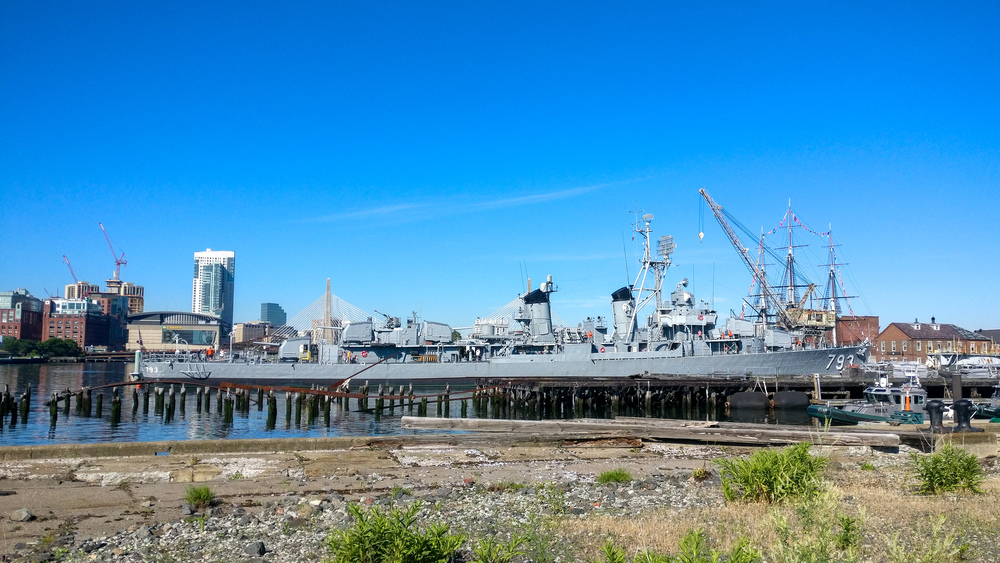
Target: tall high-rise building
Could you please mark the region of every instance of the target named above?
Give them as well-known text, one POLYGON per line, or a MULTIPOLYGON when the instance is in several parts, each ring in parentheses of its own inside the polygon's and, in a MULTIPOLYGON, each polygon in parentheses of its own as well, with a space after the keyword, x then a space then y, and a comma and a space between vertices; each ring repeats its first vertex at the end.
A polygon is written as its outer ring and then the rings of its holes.
POLYGON ((192 294, 192 312, 211 314, 219 317, 223 335, 228 334, 233 325, 233 291, 235 268, 235 251, 213 251, 208 248, 205 252, 194 252, 194 264, 192 294))
POLYGON ((279 327, 285 325, 287 319, 287 315, 281 306, 275 303, 262 303, 261 306, 260 321, 269 323, 274 327, 279 327))

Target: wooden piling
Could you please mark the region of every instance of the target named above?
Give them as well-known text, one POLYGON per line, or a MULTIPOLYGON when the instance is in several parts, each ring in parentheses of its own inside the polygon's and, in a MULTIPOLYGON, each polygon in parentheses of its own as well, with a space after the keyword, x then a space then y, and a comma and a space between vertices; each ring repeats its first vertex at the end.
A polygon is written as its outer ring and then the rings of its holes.
POLYGON ((267 418, 266 427, 268 430, 272 430, 276 427, 277 409, 277 401, 273 391, 273 390, 268 393, 267 400, 268 411, 267 418))
POLYGON ((116 426, 120 423, 121 415, 121 400, 118 392, 118 388, 114 388, 112 393, 111 408, 111 417, 110 421, 112 426, 116 426))

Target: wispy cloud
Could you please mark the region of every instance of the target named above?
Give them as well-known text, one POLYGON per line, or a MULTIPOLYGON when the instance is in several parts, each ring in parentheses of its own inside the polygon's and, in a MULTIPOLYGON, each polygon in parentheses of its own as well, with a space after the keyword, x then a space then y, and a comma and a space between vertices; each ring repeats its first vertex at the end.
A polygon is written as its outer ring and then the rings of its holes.
POLYGON ((593 185, 595 186, 580 187, 558 191, 532 194, 521 196, 474 203, 463 206, 465 211, 469 211, 495 209, 520 206, 575 197, 609 186, 611 184, 593 185))
POLYGON ((604 188, 624 183, 616 182, 538 193, 534 193, 520 196, 496 199, 485 201, 465 202, 449 200, 446 206, 439 200, 416 203, 405 203, 361 209, 345 210, 344 212, 302 219, 305 222, 330 222, 357 219, 369 219, 383 215, 407 212, 412 220, 435 218, 446 215, 524 206, 545 202, 576 197, 604 188))
POLYGON ((396 205, 375 207, 364 209, 356 209, 335 214, 308 218, 304 219, 305 222, 327 222, 354 219, 366 219, 396 213, 403 211, 412 211, 427 207, 425 204, 400 204, 396 205))

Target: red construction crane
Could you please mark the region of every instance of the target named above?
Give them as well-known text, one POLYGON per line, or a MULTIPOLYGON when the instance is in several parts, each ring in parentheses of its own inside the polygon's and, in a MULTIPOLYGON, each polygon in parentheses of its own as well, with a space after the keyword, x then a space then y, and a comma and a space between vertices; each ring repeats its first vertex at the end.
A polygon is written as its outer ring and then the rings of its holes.
MULTIPOLYGON (((75 284, 80 287, 79 281, 73 269, 67 256, 63 255, 64 260, 70 272, 75 284)), ((89 295, 88 287, 89 289, 89 284, 85 285, 81 288, 84 293, 83 297, 89 295)))
POLYGON ((113 255, 116 267, 113 275, 115 280, 120 280, 120 268, 128 264, 124 257, 124 253, 123 251, 120 257, 115 251, 108 235, 102 223, 99 222, 100 227, 109 246, 113 255))
POLYGON ((67 256, 63 255, 64 260, 69 270, 74 281, 74 283, 78 283, 78 280, 67 256))

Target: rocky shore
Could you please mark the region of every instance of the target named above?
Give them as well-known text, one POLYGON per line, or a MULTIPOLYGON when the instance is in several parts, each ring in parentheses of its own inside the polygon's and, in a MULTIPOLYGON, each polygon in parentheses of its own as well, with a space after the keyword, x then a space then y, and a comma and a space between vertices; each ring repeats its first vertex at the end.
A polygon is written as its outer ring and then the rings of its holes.
MULTIPOLYGON (((652 511, 675 513, 723 506, 717 473, 704 480, 694 478, 716 458, 746 453, 742 448, 644 443, 635 439, 560 441, 519 440, 514 437, 458 440, 453 437, 361 444, 330 443, 330 449, 205 455, 59 458, 0 462, 0 553, 5 561, 322 561, 327 555, 325 543, 331 531, 352 525, 346 506, 354 502, 384 510, 420 502, 420 523, 446 523, 452 531, 474 538, 508 537, 513 529, 540 537, 548 561, 573 561, 574 554, 546 526, 553 517, 582 520, 605 516, 630 518, 652 511), (210 487, 217 499, 208 509, 197 510, 184 500, 191 484, 210 487), (633 477, 628 483, 598 484, 598 475, 613 469, 624 469, 633 477)), ((867 448, 828 449, 840 460, 835 464, 857 467, 858 459, 888 467, 905 463, 905 454, 875 452, 867 448)))

